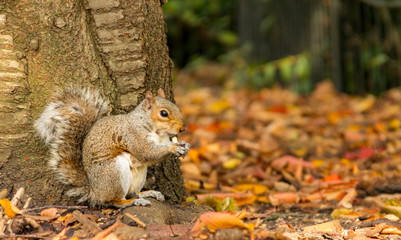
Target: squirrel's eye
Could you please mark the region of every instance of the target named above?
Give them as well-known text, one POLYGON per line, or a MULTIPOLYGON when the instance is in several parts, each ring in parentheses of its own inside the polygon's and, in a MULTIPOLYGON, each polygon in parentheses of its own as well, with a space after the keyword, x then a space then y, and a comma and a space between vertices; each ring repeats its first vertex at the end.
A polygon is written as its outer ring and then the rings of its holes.
POLYGON ((164 110, 161 110, 160 113, 161 116, 165 118, 169 116, 168 112, 164 110))

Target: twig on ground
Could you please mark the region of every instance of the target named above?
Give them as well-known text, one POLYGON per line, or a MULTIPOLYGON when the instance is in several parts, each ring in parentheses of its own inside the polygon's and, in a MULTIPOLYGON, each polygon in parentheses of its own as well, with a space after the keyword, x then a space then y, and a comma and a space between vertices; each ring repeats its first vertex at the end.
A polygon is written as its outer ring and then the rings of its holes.
POLYGON ((66 234, 67 230, 71 229, 68 227, 67 227, 62 230, 62 231, 52 238, 52 240, 58 240, 63 239, 66 234))
POLYGON ((29 238, 38 239, 42 239, 46 238, 46 236, 52 233, 50 232, 46 232, 47 235, 38 234, 28 234, 24 235, 18 234, 0 234, 0 238, 2 239, 11 238, 20 238, 24 239, 29 238))
POLYGON ((13 219, 11 219, 8 221, 7 228, 8 232, 12 235, 14 235, 14 232, 13 232, 11 227, 13 222, 13 219))
POLYGON ((8 190, 6 189, 4 189, 0 191, 0 199, 2 199, 6 198, 7 194, 8 194, 8 190))
POLYGON ((24 193, 24 188, 20 187, 22 188, 18 189, 18 190, 14 196, 11 201, 11 204, 15 205, 16 207, 19 201, 20 202, 21 199, 24 193))
POLYGON ((134 221, 139 225, 144 228, 146 228, 146 224, 136 217, 129 213, 125 213, 125 215, 134 221))
POLYGON ((88 232, 92 234, 97 234, 97 233, 102 231, 102 229, 93 221, 88 218, 83 214, 77 210, 73 212, 73 216, 79 221, 88 232))
POLYGON ((72 209, 86 209, 89 207, 87 206, 70 206, 54 205, 48 205, 50 206, 45 206, 41 207, 33 208, 25 210, 25 212, 33 211, 42 210, 50 208, 55 208, 72 209))
POLYGON ((56 215, 58 216, 38 216, 26 214, 22 214, 23 217, 29 218, 40 221, 51 221, 58 218, 60 216, 56 215))
POLYGON ((0 235, 3 234, 6 228, 5 224, 6 220, 7 219, 2 218, 1 220, 0 218, 0 235))
POLYGON ((101 232, 100 232, 94 236, 91 240, 100 240, 107 236, 109 234, 116 228, 121 226, 123 224, 119 221, 117 221, 117 222, 108 228, 101 232))
POLYGON ((29 224, 36 229, 38 229, 39 232, 43 232, 44 231, 41 225, 38 223, 33 219, 29 217, 26 217, 24 218, 26 222, 27 223, 29 224))
POLYGON ((22 209, 22 210, 26 211, 24 210, 28 209, 29 206, 32 199, 32 197, 29 197, 25 203, 22 209))

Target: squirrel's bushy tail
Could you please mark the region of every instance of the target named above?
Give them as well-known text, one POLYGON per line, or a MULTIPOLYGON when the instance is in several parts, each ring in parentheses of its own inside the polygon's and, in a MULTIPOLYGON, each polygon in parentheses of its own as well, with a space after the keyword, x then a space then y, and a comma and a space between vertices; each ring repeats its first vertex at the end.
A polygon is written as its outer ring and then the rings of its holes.
POLYGON ((87 189, 87 176, 83 169, 82 158, 82 144, 92 124, 105 114, 108 108, 108 103, 102 98, 98 92, 87 89, 82 89, 70 87, 60 91, 56 96, 56 101, 49 104, 39 118, 35 123, 35 127, 50 149, 50 155, 49 166, 56 172, 58 180, 65 184, 70 184, 75 187, 67 193, 72 196, 79 196, 86 195, 87 189))

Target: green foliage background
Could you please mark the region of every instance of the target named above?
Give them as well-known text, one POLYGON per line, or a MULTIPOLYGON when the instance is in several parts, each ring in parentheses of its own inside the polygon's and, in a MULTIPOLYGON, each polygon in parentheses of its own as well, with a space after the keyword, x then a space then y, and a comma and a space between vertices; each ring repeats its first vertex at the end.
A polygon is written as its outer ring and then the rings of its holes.
POLYGON ((177 0, 170 0, 163 8, 166 16, 166 20, 168 28, 168 42, 170 49, 170 54, 177 67, 184 67, 192 63, 197 63, 209 60, 216 59, 221 55, 226 53, 230 50, 237 46, 238 40, 237 34, 235 33, 236 1, 228 0, 193 0, 189 1, 177 0))
POLYGON ((358 94, 373 93, 377 95, 386 90, 401 85, 401 10, 396 8, 379 7, 357 0, 247 0, 188 0, 170 0, 163 7, 166 17, 170 54, 177 68, 194 69, 210 61, 230 65, 238 86, 247 86, 255 88, 268 87, 278 84, 300 93, 309 93, 316 83, 325 79, 332 79, 339 91, 358 94), (245 26, 254 29, 253 35, 258 33, 262 42, 248 44, 238 35, 240 22, 245 20, 245 26), (257 51, 259 57, 255 59, 255 49, 262 49, 255 44, 266 43, 268 48, 294 49, 275 58, 257 51), (257 18, 259 22, 254 22, 239 18, 240 12, 252 4, 255 11, 246 10, 250 16, 261 14, 261 18, 257 18), (341 7, 334 18, 333 14, 335 3, 341 7), (298 6, 305 6, 306 10, 298 6), (291 16, 296 12, 298 16, 291 16), (301 34, 298 33, 302 25, 301 34))

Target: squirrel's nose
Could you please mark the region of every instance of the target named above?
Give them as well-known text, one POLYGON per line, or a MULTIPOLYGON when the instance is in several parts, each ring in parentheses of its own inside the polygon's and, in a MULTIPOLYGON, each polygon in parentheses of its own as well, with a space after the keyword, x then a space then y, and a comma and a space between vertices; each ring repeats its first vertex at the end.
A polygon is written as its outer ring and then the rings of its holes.
POLYGON ((180 133, 185 131, 186 127, 184 124, 179 130, 180 133))

